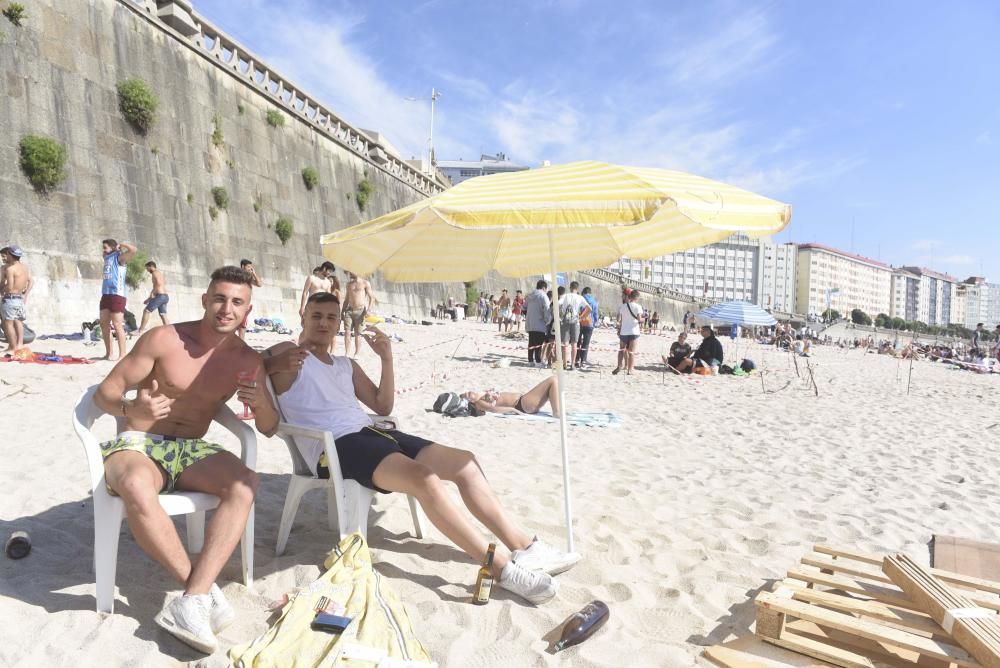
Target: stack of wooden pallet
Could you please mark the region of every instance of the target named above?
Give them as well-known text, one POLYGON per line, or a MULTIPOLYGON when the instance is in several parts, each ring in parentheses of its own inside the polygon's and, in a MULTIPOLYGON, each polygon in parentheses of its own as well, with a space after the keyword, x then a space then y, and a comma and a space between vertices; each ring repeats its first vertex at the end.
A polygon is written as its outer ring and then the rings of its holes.
POLYGON ((1000 583, 934 569, 923 569, 905 556, 882 557, 819 545, 769 591, 760 593, 755 601, 757 607, 756 634, 763 640, 831 664, 851 668, 880 668, 884 666, 951 666, 1000 668, 1000 583))

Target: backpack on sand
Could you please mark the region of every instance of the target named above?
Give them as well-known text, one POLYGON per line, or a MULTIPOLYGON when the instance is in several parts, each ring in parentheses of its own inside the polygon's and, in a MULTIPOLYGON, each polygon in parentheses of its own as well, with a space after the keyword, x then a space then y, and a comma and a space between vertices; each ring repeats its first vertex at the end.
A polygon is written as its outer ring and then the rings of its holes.
POLYGON ((480 416, 484 413, 478 409, 456 393, 452 392, 447 392, 439 395, 435 401, 433 407, 434 411, 449 417, 457 417, 480 416))

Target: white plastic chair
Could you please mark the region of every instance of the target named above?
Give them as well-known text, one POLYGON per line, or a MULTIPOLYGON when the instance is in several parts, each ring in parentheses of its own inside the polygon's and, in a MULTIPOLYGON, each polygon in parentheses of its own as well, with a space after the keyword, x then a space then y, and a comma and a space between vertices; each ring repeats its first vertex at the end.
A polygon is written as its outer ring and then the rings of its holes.
MULTIPOLYGON (((93 401, 98 385, 93 385, 82 394, 74 409, 73 426, 84 447, 89 466, 94 507, 94 562, 96 585, 96 607, 99 612, 113 613, 115 584, 120 528, 126 512, 122 499, 107 492, 104 466, 99 441, 92 431, 93 423, 105 413, 93 401)), ((220 500, 217 496, 204 493, 178 491, 159 495, 160 504, 169 515, 186 515, 187 545, 190 552, 200 552, 204 543, 205 511, 218 507, 220 500)), ((223 405, 213 419, 240 439, 242 450, 241 460, 250 470, 256 466, 256 435, 251 427, 239 420, 229 408, 223 405)), ((245 586, 251 587, 253 570, 254 509, 252 505, 241 542, 242 568, 245 586)), ((116 417, 119 432, 123 427, 124 419, 116 417)))
MULTIPOLYGON (((357 530, 367 539, 368 518, 375 492, 351 479, 344 479, 341 470, 334 440, 330 432, 285 422, 269 377, 267 385, 281 418, 276 434, 285 442, 292 460, 293 468, 280 521, 276 546, 276 556, 283 555, 302 496, 311 489, 327 487, 328 522, 338 541, 357 530), (304 459, 295 443, 296 437, 313 439, 322 441, 326 455, 329 479, 318 478, 304 459)), ((415 497, 407 496, 414 525, 414 534, 418 539, 423 537, 422 521, 415 497)), ((399 420, 392 416, 372 416, 379 424, 388 423, 396 430, 399 426, 399 420)))

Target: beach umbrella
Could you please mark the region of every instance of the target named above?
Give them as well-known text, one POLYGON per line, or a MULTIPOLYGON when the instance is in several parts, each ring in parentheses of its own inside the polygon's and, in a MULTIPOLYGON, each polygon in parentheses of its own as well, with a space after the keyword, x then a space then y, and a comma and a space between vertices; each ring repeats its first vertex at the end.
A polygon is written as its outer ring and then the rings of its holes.
MULTIPOLYGON (((680 172, 585 161, 531 170, 472 178, 444 192, 375 219, 320 238, 324 256, 359 276, 381 272, 389 281, 428 282, 476 280, 492 270, 513 278, 549 273, 554 283, 557 272, 609 266, 623 256, 646 259, 719 241, 738 231, 755 237, 777 233, 789 223, 792 209, 787 205, 723 183, 680 172)), ((561 346, 557 346, 559 357, 557 370, 561 409, 560 428, 568 550, 573 550, 572 515, 561 346)), ((555 319, 556 341, 561 340, 559 317, 555 319)))
POLYGON ((757 305, 746 301, 730 301, 713 305, 701 311, 698 315, 707 320, 731 324, 755 326, 772 326, 777 323, 776 319, 769 313, 757 305))

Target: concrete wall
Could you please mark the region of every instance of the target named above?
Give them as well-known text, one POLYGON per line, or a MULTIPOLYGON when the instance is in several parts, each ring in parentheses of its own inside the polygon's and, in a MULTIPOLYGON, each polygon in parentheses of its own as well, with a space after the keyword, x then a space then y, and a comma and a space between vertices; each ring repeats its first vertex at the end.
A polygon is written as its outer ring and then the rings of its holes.
MULTIPOLYGON (((28 19, 21 29, 0 21, 6 35, 0 46, 0 241, 21 244, 37 283, 29 304, 29 323, 38 328, 67 331, 97 317, 101 274, 100 239, 110 237, 138 244, 164 271, 171 296, 170 313, 175 320, 200 317, 200 298, 212 269, 247 257, 255 260, 266 286, 254 292, 255 313, 296 321, 299 293, 307 273, 321 260, 318 237, 401 207, 425 197, 426 185, 382 167, 354 148, 357 138, 337 120, 339 142, 308 119, 295 117, 279 93, 268 93, 268 79, 261 84, 238 74, 239 59, 225 67, 218 46, 208 49, 186 40, 125 0, 38 0, 28 5, 28 19), (17 144, 25 134, 43 134, 62 142, 68 150, 67 181, 46 196, 36 194, 18 167, 17 144), (134 76, 145 80, 160 98, 156 125, 144 137, 127 124, 118 109, 117 82, 134 76), (212 187, 225 187, 232 203, 213 220, 209 215, 212 187), (272 228, 279 216, 292 218, 295 235, 283 247, 272 228), (354 199, 358 182, 367 178, 376 188, 363 212, 354 199), (284 105, 286 127, 273 129, 265 121, 266 112, 284 105), (320 185, 309 192, 300 175, 307 165, 319 170, 320 185), (210 140, 218 117, 224 142, 219 148, 210 140)), ((450 295, 462 300, 462 284, 388 284, 375 277, 373 282, 384 313, 418 318, 450 295)), ((490 275, 480 282, 485 290, 532 288, 536 279, 512 280, 490 275)), ((618 304, 618 287, 582 275, 580 283, 593 285, 603 306, 618 304)), ((646 300, 642 303, 677 321, 688 305, 646 300)), ((130 310, 138 312, 150 286, 148 281, 130 297, 130 310)), ((253 56, 242 48, 240 58, 253 56)))

